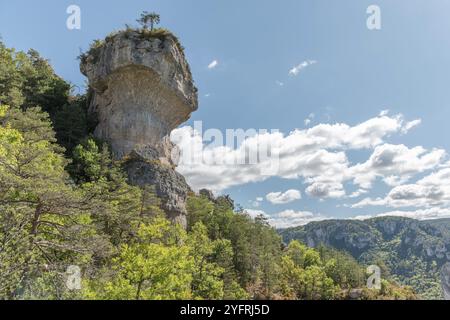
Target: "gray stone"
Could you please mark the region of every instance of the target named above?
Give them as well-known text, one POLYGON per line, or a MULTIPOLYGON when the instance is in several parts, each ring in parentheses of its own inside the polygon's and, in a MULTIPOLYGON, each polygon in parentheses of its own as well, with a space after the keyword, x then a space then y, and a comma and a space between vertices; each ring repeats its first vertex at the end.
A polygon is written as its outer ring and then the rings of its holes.
POLYGON ((157 195, 162 201, 162 208, 165 212, 168 218, 186 227, 186 200, 189 193, 192 192, 184 177, 169 166, 160 163, 156 161, 147 161, 133 153, 125 165, 125 170, 127 171, 130 183, 142 187, 149 185, 154 186, 157 195))
POLYGON ((175 171, 177 152, 170 140, 171 131, 187 120, 198 107, 197 89, 194 84, 189 67, 182 50, 175 37, 169 33, 156 37, 145 36, 137 30, 126 30, 107 38, 103 44, 90 52, 82 60, 80 66, 81 71, 88 79, 93 93, 89 108, 89 112, 97 117, 98 123, 94 133, 96 137, 110 144, 115 159, 131 158, 127 167, 130 182, 139 186, 154 185, 158 194, 163 200, 163 208, 171 219, 178 221, 185 225, 186 213, 185 203, 187 194, 190 190, 183 177, 175 171))
POLYGON ((199 189, 199 194, 206 197, 209 200, 214 202, 215 200, 215 198, 213 192, 207 189, 201 189, 200 191, 199 189))

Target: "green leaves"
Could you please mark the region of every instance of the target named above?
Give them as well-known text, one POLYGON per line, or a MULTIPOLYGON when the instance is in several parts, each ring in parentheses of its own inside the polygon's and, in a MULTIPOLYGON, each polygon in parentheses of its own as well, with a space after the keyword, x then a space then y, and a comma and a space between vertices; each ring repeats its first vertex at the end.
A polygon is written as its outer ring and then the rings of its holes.
POLYGON ((177 241, 186 238, 185 232, 178 226, 174 226, 166 219, 157 216, 150 224, 144 224, 140 226, 137 237, 132 243, 122 245, 117 257, 112 260, 112 267, 115 273, 106 280, 92 281, 88 284, 89 288, 86 293, 86 297, 92 299, 123 299, 127 300, 152 299, 187 299, 191 297, 190 286, 192 279, 193 260, 190 256, 190 250, 188 246, 177 241))
POLYGON ((292 299, 305 299, 309 300, 322 299, 331 299, 335 298, 339 288, 329 276, 326 272, 335 261, 325 264, 321 260, 318 252, 301 244, 297 241, 291 241, 282 258, 281 266, 282 272, 282 290, 283 294, 292 299))
POLYGON ((149 13, 146 11, 144 11, 141 15, 137 22, 142 25, 143 28, 146 29, 150 26, 150 30, 153 31, 154 27, 155 24, 159 24, 160 22, 160 15, 154 12, 149 13))
POLYGON ((69 84, 55 74, 47 61, 41 58, 35 50, 31 50, 26 54, 22 52, 17 52, 13 49, 6 48, 0 41, 0 101, 14 108, 20 107, 24 109, 32 107, 40 107, 47 112, 53 117, 57 110, 68 103, 69 94, 71 88, 69 84))
POLYGON ((92 240, 86 236, 86 226, 79 220, 82 214, 79 193, 67 184, 68 176, 64 169, 67 162, 60 152, 60 148, 54 144, 54 135, 46 115, 38 107, 21 111, 14 107, 3 112, 0 129, 0 210, 2 214, 0 222, 1 238, 4 240, 0 250, 8 254, 0 254, 0 263, 3 271, 0 279, 13 273, 16 281, 6 286, 0 296, 10 298, 23 295, 32 283, 38 283, 43 276, 42 265, 47 265, 53 268, 59 268, 62 256, 69 264, 89 251, 89 246, 85 241, 92 240))

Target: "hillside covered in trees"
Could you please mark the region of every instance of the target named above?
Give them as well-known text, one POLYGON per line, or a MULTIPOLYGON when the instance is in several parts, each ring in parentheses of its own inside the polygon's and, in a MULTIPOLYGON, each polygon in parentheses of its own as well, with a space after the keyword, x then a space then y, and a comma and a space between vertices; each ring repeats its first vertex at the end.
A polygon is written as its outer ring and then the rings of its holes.
POLYGON ((263 217, 252 218, 243 211, 235 208, 232 200, 225 196, 214 198, 190 193, 187 204, 187 230, 167 220, 160 206, 160 201, 151 187, 141 188, 129 184, 123 169, 128 160, 114 161, 108 145, 92 137, 95 119, 90 119, 86 110, 90 95, 71 95, 71 85, 56 75, 47 61, 35 51, 19 52, 0 44, 0 299, 296 299, 347 299, 352 289, 360 288, 359 299, 413 299, 417 297, 410 288, 397 286, 394 281, 383 281, 381 290, 365 289, 366 279, 365 268, 349 254, 330 248, 310 248, 296 240, 285 243, 263 217), (80 272, 81 286, 74 289, 67 284, 69 266, 76 266, 80 272))
POLYGON ((365 265, 375 264, 381 267, 383 277, 393 279, 402 284, 410 286, 424 299, 442 299, 441 277, 440 272, 443 266, 450 258, 449 248, 450 244, 450 219, 422 221, 399 217, 381 217, 363 221, 347 220, 333 220, 311 223, 305 226, 281 230, 280 233, 285 241, 297 240, 302 241, 313 247, 324 245, 348 252, 358 261, 365 265))

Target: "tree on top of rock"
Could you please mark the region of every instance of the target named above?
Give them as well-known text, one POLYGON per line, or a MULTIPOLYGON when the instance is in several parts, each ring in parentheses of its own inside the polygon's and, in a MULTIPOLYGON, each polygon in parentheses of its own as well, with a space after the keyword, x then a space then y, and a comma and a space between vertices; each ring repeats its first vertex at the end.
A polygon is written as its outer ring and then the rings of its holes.
POLYGON ((141 24, 144 29, 147 29, 150 25, 150 30, 153 31, 155 25, 160 23, 160 15, 154 12, 148 13, 147 11, 143 11, 145 12, 141 13, 141 17, 136 21, 140 24, 141 24))

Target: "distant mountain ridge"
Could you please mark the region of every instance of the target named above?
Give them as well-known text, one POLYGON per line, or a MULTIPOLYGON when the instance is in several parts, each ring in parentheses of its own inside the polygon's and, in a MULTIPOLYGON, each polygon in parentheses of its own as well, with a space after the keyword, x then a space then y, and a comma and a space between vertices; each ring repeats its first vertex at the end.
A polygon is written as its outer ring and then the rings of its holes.
POLYGON ((286 243, 294 239, 302 241, 311 247, 323 245, 346 251, 353 255, 359 262, 366 265, 375 264, 381 266, 385 276, 389 276, 404 285, 411 285, 423 298, 432 299, 442 298, 441 279, 440 271, 450 263, 450 219, 420 221, 408 218, 398 217, 379 217, 366 220, 329 220, 317 222, 312 222, 304 226, 278 230, 286 243))

